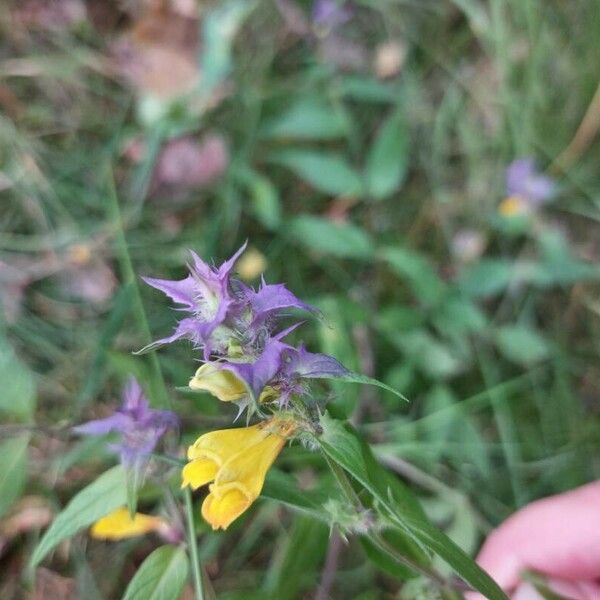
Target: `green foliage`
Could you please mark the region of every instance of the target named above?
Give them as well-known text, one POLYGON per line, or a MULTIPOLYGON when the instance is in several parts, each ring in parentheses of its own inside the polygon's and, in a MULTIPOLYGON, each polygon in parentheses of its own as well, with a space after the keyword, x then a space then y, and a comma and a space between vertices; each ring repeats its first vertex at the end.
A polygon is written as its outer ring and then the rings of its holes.
POLYGON ((296 149, 289 148, 272 152, 268 157, 270 162, 281 165, 291 170, 295 175, 309 184, 322 193, 330 195, 358 196, 362 194, 363 186, 361 178, 343 156, 339 153, 314 150, 296 149))
POLYGON ((528 365, 542 360, 548 356, 550 350, 547 343, 543 337, 533 329, 523 326, 516 325, 502 327, 496 331, 496 343, 499 349, 506 358, 520 364, 528 365))
POLYGON ((20 497, 24 488, 27 477, 27 451, 30 438, 30 434, 21 434, 0 443, 0 518, 4 515, 15 501, 20 497))
POLYGON ((30 569, 35 568, 58 544, 72 536, 82 529, 89 526, 102 517, 122 506, 126 503, 126 483, 125 472, 121 466, 116 466, 107 471, 75 495, 61 512, 55 518, 35 549, 30 559, 29 564, 30 569))
POLYGON ((177 600, 180 596, 188 576, 189 565, 187 556, 183 548, 171 545, 165 545, 154 550, 144 561, 129 583, 123 596, 123 600, 177 600))
POLYGON ((278 564, 271 587, 270 597, 279 600, 293 600, 302 596, 305 591, 313 589, 315 584, 312 573, 322 562, 325 556, 329 534, 329 530, 327 526, 317 520, 306 517, 297 517, 294 521, 285 545, 281 550, 281 555, 274 557, 278 564))
POLYGON ((409 154, 409 138, 403 110, 397 109, 382 125, 367 156, 366 173, 366 184, 367 194, 375 200, 380 201, 388 197, 398 190, 406 176, 409 154))
MULTIPOLYGON (((457 572, 471 565, 440 538, 409 499, 408 487, 434 524, 472 557, 488 531, 529 501, 573 488, 598 477, 598 281, 598 145, 570 145, 597 89, 600 14, 589 0, 580 3, 457 0, 425 13, 419 3, 358 2, 349 21, 330 31, 315 24, 307 2, 259 3, 232 0, 208 5, 200 17, 132 10, 132 2, 107 2, 102 19, 90 13, 84 23, 38 22, 14 0, 0 14, 4 63, 0 121, 0 313, 0 419, 11 437, 0 434, 0 516, 25 492, 62 505, 75 493, 71 477, 110 456, 102 440, 72 441, 64 432, 84 419, 102 417, 117 404, 119 382, 134 373, 158 401, 181 415, 183 442, 171 437, 163 448, 171 458, 202 431, 232 426, 233 406, 184 389, 195 367, 186 341, 141 358, 130 353, 147 343, 149 333, 167 336, 180 316, 142 285, 139 275, 181 279, 190 248, 216 264, 246 240, 266 257, 268 282, 285 281, 292 293, 322 309, 324 320, 311 320, 292 335, 311 351, 331 353, 354 373, 344 381, 313 382, 309 420, 326 406, 332 415, 353 420, 381 464, 407 467, 386 475, 352 431, 332 425, 322 442, 328 456, 346 470, 365 510, 358 513, 332 480, 321 455, 295 442, 283 451, 262 492, 263 501, 226 533, 202 531, 199 552, 220 599, 311 594, 322 577, 329 526, 350 538, 339 557, 331 597, 416 596, 430 591, 422 576, 405 582, 422 568, 449 574, 448 566, 429 551, 452 557, 457 572), (497 212, 506 191, 503 171, 513 159, 530 155, 557 180, 556 196, 545 205, 509 218, 497 212), (158 97, 143 85, 115 75, 155 63, 161 49, 180 59, 197 35, 198 85, 181 95, 158 97), (186 187, 185 177, 213 167, 211 152, 198 165, 188 155, 176 158, 177 182, 160 182, 167 139, 201 144, 208 134, 222 136, 228 154, 225 171, 208 184, 186 187), (142 56, 122 59, 111 43, 128 36, 142 56), (394 45, 400 46, 400 61, 390 70, 385 60, 394 45), (370 517, 383 540, 364 534, 370 517), (108 172, 114 174, 114 194, 107 196, 108 172), (409 557, 416 565, 399 565, 397 556, 409 557)), ((60 543, 127 498, 117 468, 77 494, 44 535, 32 558, 38 564, 60 543)), ((153 461, 144 502, 165 513, 178 486, 176 461, 153 461)), ((133 572, 157 539, 115 544, 115 580, 133 572)), ((59 567, 66 577, 87 562, 101 588, 104 565, 93 547, 83 557, 74 543, 70 562, 59 567)), ((26 564, 28 536, 15 539, 5 560, 26 564)), ((156 78, 177 76, 174 57, 156 78)), ((171 557, 183 569, 182 549, 170 549, 171 557)), ((128 481, 130 507, 137 483, 128 481)), ((10 582, 16 570, 2 562, 10 582)))
POLYGON ((369 448, 353 429, 329 418, 325 414, 321 420, 323 431, 319 439, 319 444, 328 457, 343 468, 373 496, 378 510, 398 527, 412 537, 414 541, 443 558, 455 571, 459 576, 491 600, 506 600, 506 596, 489 576, 457 546, 439 530, 429 523, 409 490, 377 463, 369 448))
POLYGON ((281 114, 269 120, 262 125, 259 133, 262 138, 301 139, 334 139, 344 136, 349 128, 349 119, 343 109, 334 109, 322 98, 316 95, 299 99, 295 102, 281 114))
POLYGON ((250 195, 252 212, 256 218, 263 226, 269 230, 276 230, 281 222, 281 204, 278 191, 270 180, 266 177, 254 171, 247 169, 240 174, 240 178, 242 182, 247 188, 250 195))
POLYGON ((321 218, 306 215, 298 217, 291 221, 289 228, 291 236, 310 251, 318 253, 323 253, 344 258, 367 258, 373 253, 373 243, 369 236, 360 228, 349 224, 337 224, 321 218))
POLYGON ((20 420, 29 421, 33 418, 36 405, 36 387, 34 375, 19 358, 0 329, 0 380, 2 384, 2 391, 0 395, 0 411, 20 420))

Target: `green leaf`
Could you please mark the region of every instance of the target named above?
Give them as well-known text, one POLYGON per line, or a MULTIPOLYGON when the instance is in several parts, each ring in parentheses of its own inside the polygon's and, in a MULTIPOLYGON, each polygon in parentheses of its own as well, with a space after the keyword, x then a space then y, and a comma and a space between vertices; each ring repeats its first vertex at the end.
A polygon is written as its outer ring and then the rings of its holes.
POLYGON ((292 600, 304 597, 303 593, 314 587, 315 578, 326 553, 329 530, 325 524, 307 517, 297 517, 287 537, 283 555, 278 565, 277 571, 273 576, 273 589, 272 598, 279 600, 292 600))
POLYGON ((498 586, 482 569, 442 532, 430 524, 412 493, 395 477, 381 466, 374 457, 370 448, 350 425, 340 423, 323 414, 321 421, 322 433, 318 440, 324 453, 346 471, 372 495, 380 511, 402 530, 409 534, 419 544, 443 558, 464 580, 490 600, 508 600, 498 586))
POLYGON ((329 379, 344 383, 357 383, 375 386, 390 392, 407 402, 410 402, 402 393, 390 386, 374 378, 361 374, 351 372, 343 376, 333 375, 321 375, 314 378, 323 379, 329 379))
POLYGON ((417 364, 420 370, 431 378, 442 379, 457 375, 464 367, 464 361, 466 357, 461 355, 457 346, 452 346, 431 335, 423 328, 403 332, 399 331, 382 331, 385 335, 413 361, 417 364))
POLYGON ((0 328, 0 380, 2 384, 2 392, 0 396, 0 410, 24 421, 30 421, 35 411, 36 399, 36 387, 34 375, 29 369, 18 357, 0 328))
POLYGON ((208 11, 203 19, 202 34, 201 72, 202 76, 201 85, 204 95, 210 95, 216 86, 220 84, 231 72, 233 64, 231 55, 234 37, 251 10, 255 7, 255 3, 244 0, 229 0, 208 11))
POLYGON ((538 362, 548 357, 550 349, 545 339, 538 333, 534 330, 525 326, 516 325, 502 327, 497 330, 495 340, 498 348, 503 355, 509 360, 522 365, 529 365, 533 363, 538 362))
POLYGON ((358 76, 346 76, 341 79, 337 90, 340 96, 345 96, 353 100, 357 101, 388 104, 397 102, 399 91, 397 85, 386 83, 370 78, 358 76))
POLYGON ((380 532, 380 536, 386 547, 382 547, 369 538, 368 534, 361 535, 359 539, 365 553, 370 560, 381 570, 399 579, 406 580, 416 576, 416 572, 408 566, 399 563, 397 559, 386 550, 390 548, 396 553, 411 559, 414 564, 427 565, 431 563, 430 557, 403 531, 397 528, 388 526, 380 532))
POLYGON ((126 504, 126 479, 123 467, 119 465, 112 468, 104 473, 78 493, 56 517, 35 549, 30 560, 29 568, 33 570, 46 556, 50 552, 60 543, 114 510, 126 504))
POLYGON ((409 139, 403 111, 398 108, 381 127, 368 154, 366 168, 366 185, 368 195, 377 200, 382 200, 389 196, 399 189, 406 175, 408 163, 408 149, 409 139))
POLYGON ((372 255, 374 248, 373 240, 362 229, 350 224, 338 224, 323 218, 307 215, 303 215, 292 220, 290 224, 290 233, 295 240, 305 246, 310 250, 345 258, 368 258, 372 255))
POLYGON ((268 160, 273 163, 281 165, 291 170, 301 179, 308 183, 317 190, 329 195, 340 196, 359 196, 363 190, 361 178, 340 154, 332 152, 298 149, 285 149, 270 154, 268 160))
POLYGON ((188 558, 183 548, 171 545, 164 545, 153 551, 144 561, 128 585, 122 600, 178 600, 188 576, 189 565, 188 558))
POLYGON ((483 296, 489 296, 502 291, 509 285, 514 274, 515 266, 512 261, 500 259, 483 259, 465 271, 461 276, 459 282, 460 287, 466 294, 478 297, 483 296))
POLYGON ((433 317, 433 322, 437 329, 445 335, 454 336, 459 336, 469 333, 481 332, 487 325, 487 318, 484 312, 471 300, 461 295, 449 295, 440 306, 433 317))
POLYGON ((4 515, 11 506, 21 495, 27 479, 27 451, 30 435, 28 434, 23 434, 6 440, 0 446, 0 518, 4 515))
POLYGON ((263 488, 261 492, 261 497, 277 501, 282 503, 294 510, 310 516, 315 519, 329 523, 330 519, 328 513, 323 510, 323 505, 330 499, 331 495, 314 490, 307 491, 299 489, 295 480, 293 477, 275 469, 271 469, 268 474, 263 488))
POLYGON ((341 107, 335 109, 319 96, 303 97, 296 101, 280 115, 267 121, 260 129, 259 136, 263 138, 309 139, 333 139, 343 136, 347 133, 349 125, 348 117, 341 107))
POLYGON ((252 211, 261 224, 269 230, 274 230, 281 224, 281 205, 278 191, 271 181, 263 175, 249 169, 245 169, 240 175, 240 179, 249 191, 252 204, 252 211))
POLYGON ((400 277, 408 282, 416 297, 422 304, 429 305, 437 303, 441 298, 445 290, 445 285, 433 267, 424 257, 417 253, 406 248, 396 247, 389 247, 381 250, 380 255, 400 277))

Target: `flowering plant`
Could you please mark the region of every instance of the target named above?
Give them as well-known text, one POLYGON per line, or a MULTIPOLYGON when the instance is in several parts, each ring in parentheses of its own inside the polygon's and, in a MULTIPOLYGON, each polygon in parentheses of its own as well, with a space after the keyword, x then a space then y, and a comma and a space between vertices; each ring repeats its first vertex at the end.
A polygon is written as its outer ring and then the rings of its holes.
POLYGON ((431 562, 432 552, 442 556, 465 582, 494 600, 504 598, 502 592, 462 551, 428 521, 418 503, 400 481, 382 467, 352 425, 333 418, 312 384, 317 379, 364 383, 395 391, 375 379, 353 373, 331 356, 311 352, 291 341, 291 336, 304 322, 291 319, 296 312, 321 316, 317 310, 297 298, 285 285, 262 282, 256 290, 234 277, 235 262, 246 249, 246 243, 220 267, 213 267, 192 252, 188 275, 180 281, 144 278, 144 282, 166 294, 183 314, 172 334, 146 346, 144 353, 184 339, 192 343, 192 359, 202 362, 189 379, 189 390, 210 394, 223 403, 237 405, 237 418, 245 413, 246 425, 204 432, 187 449, 186 461, 171 451, 158 452, 163 436, 180 429, 179 419, 173 411, 153 409, 136 379, 130 379, 125 388, 123 405, 110 416, 73 427, 74 434, 100 436, 118 434, 119 440, 107 447, 119 455, 122 466, 112 468, 79 493, 55 520, 35 550, 30 564, 37 565, 59 542, 89 524, 92 538, 115 541, 153 532, 170 544, 152 553, 129 586, 136 588, 143 577, 153 577, 165 560, 177 564, 177 578, 172 583, 176 598, 191 566, 197 599, 203 598, 210 585, 198 561, 197 528, 192 492, 209 485, 201 504, 200 516, 214 530, 227 530, 262 495, 281 502, 337 529, 343 537, 359 536, 371 561, 388 565, 390 560, 414 573, 423 574, 442 589, 461 586, 437 572, 431 562), (321 455, 337 484, 324 490, 324 495, 294 489, 292 480, 266 487, 267 474, 285 445, 295 440, 321 455), (178 466, 177 485, 184 497, 189 562, 181 548, 184 535, 178 515, 149 515, 136 512, 137 496, 149 473, 169 490, 169 474, 152 472, 150 465, 157 461, 178 466))

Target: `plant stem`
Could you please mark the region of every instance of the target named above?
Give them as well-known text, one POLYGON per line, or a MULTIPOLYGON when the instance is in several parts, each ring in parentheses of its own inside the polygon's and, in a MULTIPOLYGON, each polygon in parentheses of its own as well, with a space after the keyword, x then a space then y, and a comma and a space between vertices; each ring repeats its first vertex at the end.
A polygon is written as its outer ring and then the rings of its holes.
POLYGON ((197 541, 194 524, 192 498, 190 488, 186 486, 184 493, 188 532, 188 542, 190 553, 190 558, 192 565, 192 569, 195 593, 196 600, 204 600, 204 591, 202 579, 202 570, 199 562, 197 541))
MULTIPOLYGON (((402 555, 386 541, 380 533, 371 529, 367 534, 371 542, 383 552, 400 564, 407 567, 429 579, 443 592, 454 587, 452 583, 434 571, 417 563, 411 559, 402 555)), ((346 473, 343 468, 324 453, 323 455, 341 489, 346 497, 353 505, 357 511, 363 511, 364 508, 357 493, 354 489, 346 473)))

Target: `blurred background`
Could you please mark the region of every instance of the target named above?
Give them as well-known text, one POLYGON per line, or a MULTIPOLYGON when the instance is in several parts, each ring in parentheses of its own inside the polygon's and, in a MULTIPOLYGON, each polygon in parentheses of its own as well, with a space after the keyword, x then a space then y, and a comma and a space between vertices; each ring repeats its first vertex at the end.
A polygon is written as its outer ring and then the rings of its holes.
MULTIPOLYGON (((405 0, 208 2, 192 0, 4 0, 0 11, 0 598, 118 598, 140 562, 158 544, 152 537, 113 545, 77 537, 39 570, 35 589, 27 588, 22 571, 40 535, 59 508, 115 459, 95 440, 74 440, 65 430, 75 422, 105 415, 118 404, 123 378, 134 372, 160 404, 160 388, 150 364, 158 359, 169 389, 186 385, 196 363, 185 342, 139 358, 131 352, 170 332, 177 316, 138 276, 183 278, 189 249, 218 263, 250 240, 237 272, 249 283, 284 281, 295 294, 323 310, 324 321, 313 320, 294 335, 312 350, 331 353, 351 369, 376 377, 405 393, 410 403, 378 389, 333 385, 328 392, 331 410, 356 422, 380 459, 417 492, 432 520, 472 555, 487 532, 519 507, 539 497, 570 489, 600 476, 600 300, 600 195, 598 130, 600 126, 600 11, 595 0, 405 0)), ((199 549, 219 598, 434 598, 420 578, 404 581, 393 571, 367 561, 355 539, 346 544, 324 527, 265 499, 224 534, 202 533, 199 549)), ((207 397, 206 402, 172 391, 176 410, 184 418, 184 442, 206 427, 231 423, 231 413, 207 397)), ((311 452, 296 446, 284 452, 277 466, 308 488, 321 477, 321 465, 311 452)), ((156 497, 150 489, 144 501, 151 508, 156 497)))

